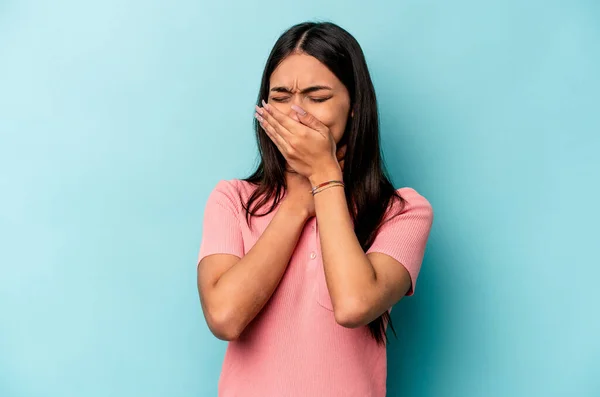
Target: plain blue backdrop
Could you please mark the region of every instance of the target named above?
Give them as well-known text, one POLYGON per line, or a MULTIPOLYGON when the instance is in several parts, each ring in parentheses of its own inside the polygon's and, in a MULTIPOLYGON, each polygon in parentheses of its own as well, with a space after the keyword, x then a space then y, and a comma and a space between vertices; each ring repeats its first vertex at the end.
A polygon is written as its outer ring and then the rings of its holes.
POLYGON ((24 1, 2 0, 0 12, 0 397, 215 396, 225 344, 212 336, 204 323, 197 295, 195 268, 205 200, 218 180, 245 177, 253 168, 257 154, 252 129, 252 116, 263 65, 276 37, 291 25, 306 20, 330 20, 348 29, 362 43, 379 97, 385 159, 396 186, 412 186, 433 203, 435 220, 416 295, 400 302, 392 313, 398 334, 389 347, 389 395, 422 397, 539 396, 600 396, 599 224, 600 118, 600 3, 596 1, 274 1, 24 1))

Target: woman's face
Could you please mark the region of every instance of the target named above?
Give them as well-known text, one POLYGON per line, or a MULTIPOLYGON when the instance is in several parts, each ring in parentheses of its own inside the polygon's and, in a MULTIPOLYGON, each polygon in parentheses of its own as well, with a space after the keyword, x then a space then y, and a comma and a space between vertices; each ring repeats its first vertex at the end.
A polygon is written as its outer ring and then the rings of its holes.
POLYGON ((290 108, 294 103, 313 115, 330 129, 337 144, 342 138, 348 118, 350 109, 350 100, 348 91, 339 79, 324 65, 314 57, 304 54, 292 54, 285 58, 276 68, 270 76, 270 88, 268 102, 281 111, 298 121, 296 113, 290 108))

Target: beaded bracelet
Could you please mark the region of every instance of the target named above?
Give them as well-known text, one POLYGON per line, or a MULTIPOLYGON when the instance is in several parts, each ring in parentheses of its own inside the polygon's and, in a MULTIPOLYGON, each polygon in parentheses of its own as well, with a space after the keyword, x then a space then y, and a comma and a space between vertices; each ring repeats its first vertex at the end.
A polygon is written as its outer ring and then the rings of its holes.
POLYGON ((340 186, 344 187, 345 186, 343 182, 344 181, 335 180, 331 180, 333 181, 328 181, 320 184, 315 187, 310 191, 313 195, 313 196, 318 193, 331 187, 338 186, 340 186))

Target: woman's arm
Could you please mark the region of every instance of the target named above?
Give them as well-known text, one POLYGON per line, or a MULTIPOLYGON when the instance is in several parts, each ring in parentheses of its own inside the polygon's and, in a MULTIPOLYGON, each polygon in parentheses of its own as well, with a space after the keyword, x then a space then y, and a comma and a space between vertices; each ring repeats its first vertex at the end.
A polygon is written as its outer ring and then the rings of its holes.
MULTIPOLYGON (((411 279, 409 273, 404 266, 388 255, 377 253, 365 254, 355 234, 344 191, 342 187, 332 187, 319 193, 314 196, 326 280, 333 306, 336 320, 340 325, 352 328, 368 324, 398 302, 408 291, 411 285, 411 279)), ((342 172, 335 164, 310 178, 311 184, 315 186, 324 181, 342 179, 342 172)))
POLYGON ((198 286, 203 312, 211 332, 221 340, 235 340, 260 311, 271 296, 282 277, 308 217, 308 211, 300 210, 289 200, 284 200, 268 226, 256 243, 241 259, 235 255, 225 254, 210 255, 201 260, 198 266, 198 286))
MULTIPOLYGON (((416 201, 414 207, 380 229, 374 242, 367 255, 363 250, 355 234, 343 189, 339 187, 332 187, 315 195, 314 201, 318 223, 326 280, 333 306, 336 320, 339 324, 349 327, 356 327, 367 324, 381 315, 406 294, 411 294, 421 263, 432 220, 431 206, 425 199, 415 194, 412 198, 416 201)), ((292 167, 310 180, 312 186, 331 180, 342 180, 342 172, 336 158, 337 146, 329 128, 313 115, 294 105, 298 121, 263 101, 263 108, 257 107, 256 117, 267 134, 292 167)))

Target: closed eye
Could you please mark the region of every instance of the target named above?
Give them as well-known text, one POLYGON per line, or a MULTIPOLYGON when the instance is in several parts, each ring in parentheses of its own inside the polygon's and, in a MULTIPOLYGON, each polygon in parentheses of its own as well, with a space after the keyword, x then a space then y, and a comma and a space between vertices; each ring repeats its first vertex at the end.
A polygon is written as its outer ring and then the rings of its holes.
POLYGON ((311 101, 319 103, 324 102, 330 99, 332 97, 327 97, 325 98, 310 98, 311 101))
MULTIPOLYGON (((289 100, 289 97, 272 97, 271 100, 275 102, 283 103, 289 100)), ((322 98, 309 98, 312 102, 319 103, 325 102, 326 101, 332 98, 331 95, 330 97, 322 98)))

